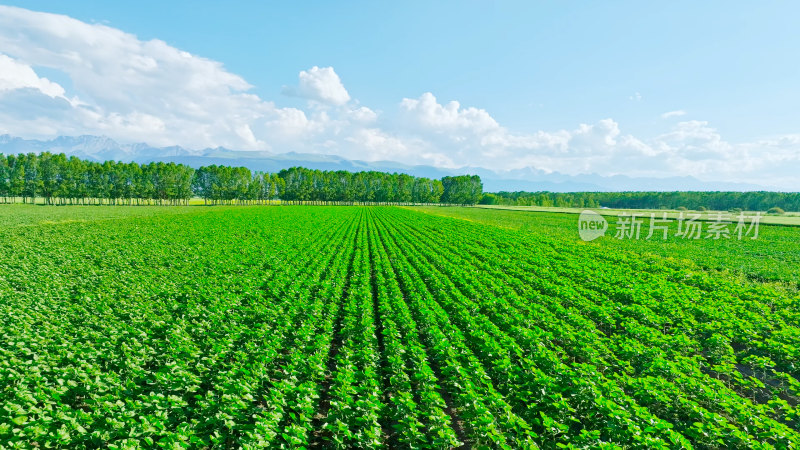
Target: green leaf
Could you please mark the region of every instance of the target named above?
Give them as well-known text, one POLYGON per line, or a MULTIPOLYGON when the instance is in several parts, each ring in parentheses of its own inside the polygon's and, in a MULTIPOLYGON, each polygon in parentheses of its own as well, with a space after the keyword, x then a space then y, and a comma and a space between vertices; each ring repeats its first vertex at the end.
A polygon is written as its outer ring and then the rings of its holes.
POLYGON ((13 423, 17 425, 23 425, 27 422, 28 418, 27 416, 18 416, 13 419, 12 420, 13 423))

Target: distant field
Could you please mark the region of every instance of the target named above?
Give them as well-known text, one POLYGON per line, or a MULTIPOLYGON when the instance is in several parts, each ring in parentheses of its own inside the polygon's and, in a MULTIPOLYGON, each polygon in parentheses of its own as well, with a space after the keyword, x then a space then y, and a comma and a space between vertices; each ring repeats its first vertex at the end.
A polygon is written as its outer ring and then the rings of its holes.
POLYGON ((183 206, 68 206, 50 206, 16 203, 18 204, 0 204, 0 229, 9 227, 43 225, 72 222, 90 222, 137 217, 160 216, 168 216, 193 212, 198 212, 198 208, 183 206))
POLYGON ((800 295, 778 284, 753 282, 757 274, 771 274, 786 284, 793 281, 798 267, 796 227, 764 227, 764 241, 730 242, 719 248, 704 242, 671 242, 658 252, 654 243, 577 240, 577 215, 464 208, 334 207, 50 207, 11 205, 0 210, 0 448, 485 448, 522 449, 545 448, 794 448, 800 444, 800 295), (728 267, 731 271, 703 270, 684 258, 728 267))
MULTIPOLYGON (((652 209, 622 209, 600 208, 566 208, 556 207, 522 206, 486 205, 475 205, 476 208, 519 211, 559 213, 567 213, 578 214, 587 209, 594 211, 602 215, 611 216, 616 216, 622 213, 640 213, 649 218, 650 213, 655 213, 657 217, 661 217, 666 211, 668 218, 676 218, 680 215, 680 211, 674 210, 652 209)), ((761 211, 762 223, 784 225, 795 225, 800 226, 800 212, 787 212, 781 215, 768 215, 761 211)), ((685 211, 683 215, 694 214, 700 214, 700 220, 715 220, 717 214, 721 214, 735 217, 739 213, 731 213, 727 211, 685 211)), ((745 215, 755 215, 754 211, 744 211, 745 215)))
POLYGON ((677 222, 671 223, 668 240, 657 239, 649 240, 615 239, 613 229, 615 217, 609 217, 610 231, 606 236, 585 244, 579 239, 577 209, 565 209, 561 212, 555 212, 551 209, 536 209, 530 208, 511 210, 499 208, 427 207, 413 207, 417 211, 523 231, 524 233, 551 236, 570 242, 580 242, 585 245, 647 253, 686 262, 691 265, 718 270, 728 270, 755 280, 765 280, 788 283, 795 290, 800 283, 800 226, 760 225, 758 239, 712 239, 687 240, 675 237, 677 222))

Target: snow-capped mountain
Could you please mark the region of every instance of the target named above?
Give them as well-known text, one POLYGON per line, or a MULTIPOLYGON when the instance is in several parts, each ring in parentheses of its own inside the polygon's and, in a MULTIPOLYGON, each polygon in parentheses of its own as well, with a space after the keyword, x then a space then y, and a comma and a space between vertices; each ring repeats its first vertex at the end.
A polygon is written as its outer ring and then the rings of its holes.
POLYGON ((264 151, 240 151, 227 149, 222 147, 199 150, 187 149, 179 146, 153 147, 145 143, 121 144, 106 136, 60 136, 51 140, 24 139, 0 134, 0 153, 13 154, 48 151, 95 161, 111 160, 144 163, 155 161, 182 163, 196 168, 205 165, 215 164, 247 167, 253 170, 272 172, 295 166, 302 166, 310 169, 360 171, 371 170, 402 173, 433 178, 438 178, 449 175, 476 174, 481 176, 485 191, 542 191, 565 192, 590 191, 673 191, 677 190, 726 191, 774 190, 763 186, 740 183, 702 181, 692 177, 644 178, 630 177, 622 175, 608 176, 593 174, 569 175, 532 168, 498 171, 477 167, 465 167, 454 169, 420 165, 409 165, 393 161, 369 161, 351 160, 334 155, 289 152, 285 153, 272 153, 264 151))

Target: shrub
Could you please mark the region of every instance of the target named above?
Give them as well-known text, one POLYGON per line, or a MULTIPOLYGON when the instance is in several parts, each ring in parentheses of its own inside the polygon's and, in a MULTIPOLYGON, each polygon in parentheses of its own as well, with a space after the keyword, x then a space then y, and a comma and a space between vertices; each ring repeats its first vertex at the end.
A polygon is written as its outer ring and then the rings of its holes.
POLYGON ((495 194, 489 193, 484 193, 482 197, 479 203, 479 204, 486 205, 493 205, 497 204, 497 197, 495 194))
POLYGON ((780 215, 785 213, 785 212, 782 208, 778 207, 772 207, 766 212, 769 214, 775 214, 780 215))
POLYGON ((676 210, 681 211, 687 211, 687 208, 683 206, 679 206, 681 207, 677 207, 676 210))
POLYGON ((707 211, 707 208, 704 206, 699 206, 697 209, 697 210, 702 212, 707 211))
POLYGON ((732 208, 727 211, 731 213, 737 214, 742 212, 742 209, 740 208, 732 208))

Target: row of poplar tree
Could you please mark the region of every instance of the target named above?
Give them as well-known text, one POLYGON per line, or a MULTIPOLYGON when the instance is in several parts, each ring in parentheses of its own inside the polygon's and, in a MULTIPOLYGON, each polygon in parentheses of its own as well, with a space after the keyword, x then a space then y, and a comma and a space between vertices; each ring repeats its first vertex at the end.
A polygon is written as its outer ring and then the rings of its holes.
POLYGON ((108 161, 102 163, 84 160, 77 157, 44 152, 13 155, 0 155, 0 201, 11 202, 19 198, 26 203, 35 203, 37 198, 44 199, 45 204, 108 204, 112 205, 173 204, 187 204, 192 197, 202 198, 207 204, 264 204, 279 199, 284 203, 344 204, 391 203, 405 204, 416 203, 476 204, 482 197, 482 183, 478 176, 463 176, 445 177, 439 180, 402 174, 371 171, 364 172, 324 171, 295 167, 275 173, 252 172, 249 168, 217 165, 206 166, 196 169, 183 164, 156 162, 145 164, 108 161))

